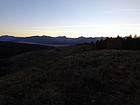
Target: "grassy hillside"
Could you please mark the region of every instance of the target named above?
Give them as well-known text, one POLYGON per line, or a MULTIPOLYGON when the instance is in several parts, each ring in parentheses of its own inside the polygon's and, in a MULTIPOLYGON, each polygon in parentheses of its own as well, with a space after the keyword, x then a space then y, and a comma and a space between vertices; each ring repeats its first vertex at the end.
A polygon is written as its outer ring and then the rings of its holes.
MULTIPOLYGON (((46 50, 48 51, 54 49, 54 47, 40 45, 34 44, 30 44, 20 43, 12 42, 0 41, 0 77, 6 75, 10 73, 14 73, 15 69, 14 71, 10 71, 8 67, 9 67, 10 63, 9 62, 10 57, 18 55, 29 52, 37 51, 46 50)), ((14 63, 16 63, 15 61, 14 63)))
POLYGON ((7 68, 8 75, 2 76, 0 79, 0 101, 1 105, 139 105, 140 103, 140 58, 140 51, 103 50, 97 51, 99 50, 90 50, 93 46, 86 46, 80 45, 76 46, 68 47, 62 50, 56 49, 47 51, 47 50, 32 52, 27 53, 12 57, 8 60, 8 64, 4 66, 6 70, 7 68))
POLYGON ((46 49, 52 49, 53 47, 38 45, 34 44, 30 44, 20 43, 12 42, 0 41, 0 59, 6 58, 10 58, 9 57, 24 53, 26 52, 33 51, 41 50, 46 49))

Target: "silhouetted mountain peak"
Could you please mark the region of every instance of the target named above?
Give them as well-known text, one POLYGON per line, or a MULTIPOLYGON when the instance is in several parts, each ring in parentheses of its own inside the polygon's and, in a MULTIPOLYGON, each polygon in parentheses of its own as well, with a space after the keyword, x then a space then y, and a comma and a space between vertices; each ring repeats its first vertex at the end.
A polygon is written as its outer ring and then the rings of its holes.
POLYGON ((34 43, 49 44, 62 44, 71 45, 79 43, 83 43, 87 42, 88 43, 93 42, 95 43, 96 41, 101 39, 100 37, 96 38, 89 37, 87 38, 82 36, 78 38, 68 38, 65 36, 52 37, 43 35, 44 36, 38 36, 24 37, 25 38, 21 37, 17 37, 5 35, 6 36, 0 36, 0 41, 6 41, 21 42, 25 42, 34 43))

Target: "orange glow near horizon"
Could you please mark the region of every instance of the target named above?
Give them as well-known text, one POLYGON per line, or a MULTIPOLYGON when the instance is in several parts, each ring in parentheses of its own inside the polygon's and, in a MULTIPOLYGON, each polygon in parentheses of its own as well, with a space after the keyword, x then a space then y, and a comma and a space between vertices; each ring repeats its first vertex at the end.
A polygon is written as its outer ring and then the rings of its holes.
POLYGON ((140 25, 138 24, 99 24, 101 25, 93 24, 82 24, 84 25, 79 24, 81 25, 77 25, 61 26, 57 26, 39 27, 34 27, 18 28, 8 29, 8 32, 6 29, 0 30, 0 35, 10 35, 22 37, 31 36, 39 35, 40 36, 45 35, 54 37, 59 36, 73 37, 74 38, 82 36, 87 37, 102 37, 100 36, 107 37, 115 37, 119 35, 123 37, 125 36, 129 36, 130 34, 134 36, 136 33, 139 37, 140 33, 139 31, 140 29, 140 25))

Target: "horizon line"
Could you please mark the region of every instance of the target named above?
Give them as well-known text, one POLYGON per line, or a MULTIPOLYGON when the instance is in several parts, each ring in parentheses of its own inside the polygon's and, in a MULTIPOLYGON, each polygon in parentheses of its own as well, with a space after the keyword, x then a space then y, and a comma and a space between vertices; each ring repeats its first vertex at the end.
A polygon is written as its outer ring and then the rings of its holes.
POLYGON ((128 37, 132 36, 130 37, 135 37, 140 38, 140 35, 135 34, 135 35, 130 34, 130 35, 123 36, 119 35, 115 36, 96 36, 94 37, 90 36, 92 37, 88 36, 88 37, 81 35, 83 36, 75 37, 69 37, 64 35, 60 36, 62 35, 55 36, 47 35, 37 35, 23 36, 10 35, 4 34, 6 35, 0 35, 0 37, 5 36, 10 36, 19 38, 23 38, 34 37, 50 37, 55 38, 60 37, 73 38, 82 38, 80 37, 89 38, 113 38, 122 37, 123 38, 128 37))

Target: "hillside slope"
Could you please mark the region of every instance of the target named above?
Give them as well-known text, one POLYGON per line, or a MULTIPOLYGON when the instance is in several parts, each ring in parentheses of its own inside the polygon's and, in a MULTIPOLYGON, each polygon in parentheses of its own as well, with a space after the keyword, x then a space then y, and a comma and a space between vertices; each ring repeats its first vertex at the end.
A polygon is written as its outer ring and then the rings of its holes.
POLYGON ((12 57, 10 56, 13 56, 27 52, 32 51, 36 51, 46 49, 51 50, 49 49, 53 49, 53 47, 40 45, 34 44, 30 44, 20 43, 12 42, 0 41, 0 59, 12 57))
POLYGON ((140 101, 140 69, 140 51, 132 51, 102 50, 84 51, 83 48, 85 46, 73 46, 60 50, 56 50, 32 52, 16 56, 9 59, 9 64, 6 69, 12 72, 0 78, 0 101, 1 105, 8 105, 6 104, 13 105, 139 105, 140 101))

